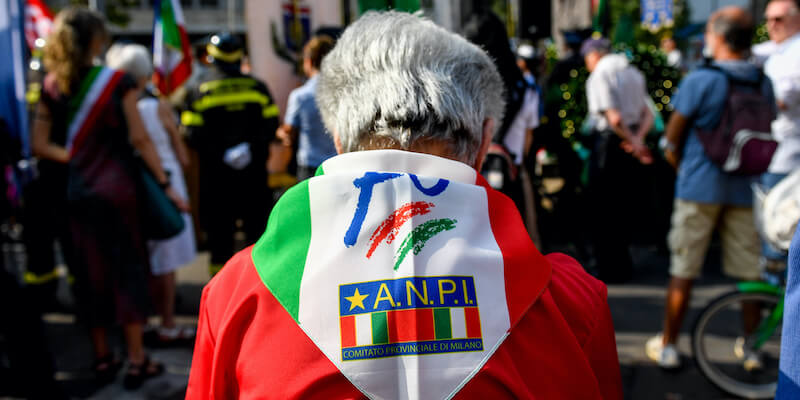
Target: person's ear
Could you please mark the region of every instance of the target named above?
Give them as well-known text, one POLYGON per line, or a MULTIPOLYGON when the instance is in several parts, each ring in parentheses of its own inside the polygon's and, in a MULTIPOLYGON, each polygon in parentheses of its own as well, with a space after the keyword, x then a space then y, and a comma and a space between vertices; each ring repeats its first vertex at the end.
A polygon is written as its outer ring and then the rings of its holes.
POLYGON ((334 144, 338 155, 343 153, 340 138, 338 132, 339 131, 334 130, 333 133, 334 144))
POLYGON ((483 129, 480 147, 476 158, 474 163, 473 168, 480 173, 483 164, 485 160, 487 155, 494 135, 494 131, 495 121, 491 118, 486 118, 483 123, 483 129))

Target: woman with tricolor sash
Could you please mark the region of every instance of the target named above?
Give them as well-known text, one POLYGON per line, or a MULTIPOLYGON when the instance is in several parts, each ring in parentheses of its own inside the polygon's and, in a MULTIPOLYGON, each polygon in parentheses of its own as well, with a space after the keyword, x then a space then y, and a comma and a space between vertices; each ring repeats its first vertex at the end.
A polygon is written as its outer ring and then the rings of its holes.
POLYGON ((65 163, 68 169, 67 195, 70 225, 75 255, 71 270, 76 279, 76 291, 81 317, 89 327, 95 356, 94 371, 102 384, 112 381, 122 364, 108 344, 107 329, 117 322, 123 326, 129 364, 124 381, 126 388, 138 388, 146 378, 163 373, 163 365, 150 360, 143 347, 142 329, 151 308, 148 286, 149 272, 148 257, 137 195, 139 163, 143 162, 173 201, 180 207, 186 207, 170 186, 169 177, 161 167, 158 155, 145 130, 137 109, 138 93, 134 90, 135 82, 125 74, 94 64, 106 46, 108 34, 101 16, 84 8, 67 8, 58 15, 44 51, 44 62, 49 72, 44 81, 41 101, 37 108, 33 128, 33 150, 38 157, 65 163))

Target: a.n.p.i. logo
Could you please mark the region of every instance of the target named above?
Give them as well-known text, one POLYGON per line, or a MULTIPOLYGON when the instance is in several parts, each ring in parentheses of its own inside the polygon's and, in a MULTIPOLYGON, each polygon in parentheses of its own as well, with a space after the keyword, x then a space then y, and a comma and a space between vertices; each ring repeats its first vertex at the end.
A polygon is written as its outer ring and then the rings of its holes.
POLYGON ((349 361, 399 356, 478 351, 483 351, 483 344, 479 311, 474 279, 469 276, 442 276, 438 277, 412 277, 341 285, 339 289, 341 354, 343 361, 349 361))

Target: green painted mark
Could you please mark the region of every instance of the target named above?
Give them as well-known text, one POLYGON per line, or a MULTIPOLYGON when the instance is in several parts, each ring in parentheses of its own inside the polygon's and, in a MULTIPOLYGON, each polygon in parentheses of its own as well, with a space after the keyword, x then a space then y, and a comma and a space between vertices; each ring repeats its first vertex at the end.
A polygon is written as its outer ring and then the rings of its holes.
POLYGON ((409 251, 413 250, 414 255, 419 254, 429 239, 441 232, 454 229, 458 220, 450 219, 434 219, 426 222, 416 228, 406 236, 398 250, 394 270, 397 270, 407 255, 409 251))

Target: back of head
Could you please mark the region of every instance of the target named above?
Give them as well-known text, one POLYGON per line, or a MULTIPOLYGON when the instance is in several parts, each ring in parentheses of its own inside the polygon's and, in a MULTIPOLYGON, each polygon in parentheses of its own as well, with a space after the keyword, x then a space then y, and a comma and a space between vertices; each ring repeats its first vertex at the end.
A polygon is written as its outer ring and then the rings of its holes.
POLYGON ((108 51, 106 55, 106 63, 109 67, 123 71, 129 74, 138 81, 144 79, 148 79, 152 76, 153 68, 150 58, 150 54, 147 48, 138 44, 114 44, 108 51))
POLYGON ((325 35, 320 35, 312 37, 306 44, 303 49, 303 54, 304 58, 310 60, 312 68, 319 70, 323 58, 333 49, 334 45, 333 39, 325 35))
POLYGON ((755 30, 752 16, 745 10, 739 7, 732 6, 722 8, 716 12, 710 17, 707 30, 719 36, 723 39, 724 44, 732 52, 743 56, 750 50, 755 30))
POLYGON ((523 80, 522 73, 517 65, 516 58, 510 45, 506 27, 502 20, 493 13, 485 1, 476 0, 473 5, 474 9, 468 21, 464 25, 463 34, 466 39, 484 49, 492 59, 504 82, 506 107, 504 113, 507 117, 498 128, 498 132, 502 137, 509 128, 515 116, 521 107, 524 99, 525 87, 519 83, 523 80))
POLYGON ((477 46, 423 18, 400 12, 369 12, 349 27, 323 62, 317 94, 317 101, 327 129, 337 133, 343 152, 385 148, 410 149, 415 142, 436 141, 447 145, 455 159, 471 164, 475 159, 481 143, 484 119, 501 120, 504 106, 502 81, 491 59, 477 46))
POLYGON ((104 21, 101 15, 88 9, 80 7, 68 7, 58 13, 55 19, 53 28, 47 39, 47 43, 45 47, 43 60, 47 70, 54 74, 59 90, 65 94, 70 94, 71 90, 77 83, 80 68, 86 66, 90 61, 93 41, 99 39, 105 40, 109 36, 104 21))

